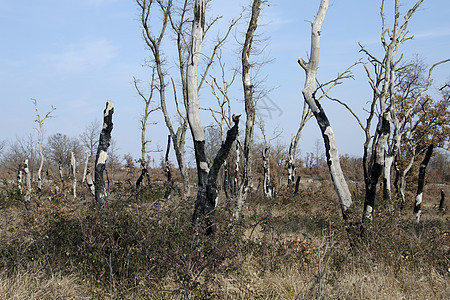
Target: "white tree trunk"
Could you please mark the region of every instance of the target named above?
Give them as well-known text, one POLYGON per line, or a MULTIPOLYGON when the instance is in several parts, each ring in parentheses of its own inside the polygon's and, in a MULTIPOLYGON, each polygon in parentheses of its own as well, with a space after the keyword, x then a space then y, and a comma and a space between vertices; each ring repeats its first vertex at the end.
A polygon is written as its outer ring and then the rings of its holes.
POLYGON ((84 183, 86 179, 86 175, 88 167, 89 159, 89 153, 86 153, 86 158, 84 166, 82 181, 82 183, 84 183))
POLYGON ((30 209, 31 199, 31 175, 29 171, 28 163, 28 159, 25 159, 24 163, 23 164, 23 169, 25 177, 26 189, 25 198, 24 196, 24 201, 26 209, 30 209))
POLYGON ((100 136, 96 158, 95 167, 95 198, 100 207, 102 207, 106 204, 106 200, 107 194, 106 192, 105 181, 103 177, 103 172, 105 168, 107 157, 107 150, 110 144, 111 138, 111 132, 113 128, 112 118, 114 111, 114 103, 108 99, 104 113, 104 118, 103 127, 100 136))
POLYGON ((271 182, 270 173, 270 164, 268 155, 269 153, 269 149, 266 145, 262 153, 263 162, 264 174, 263 186, 264 196, 267 198, 271 199, 273 196, 273 190, 271 182))
POLYGON ((338 151, 333 131, 324 110, 314 96, 316 88, 316 78, 319 61, 320 39, 320 31, 328 8, 329 0, 322 0, 316 17, 312 24, 311 37, 311 49, 310 58, 308 63, 299 57, 299 63, 306 72, 306 80, 302 93, 306 102, 309 106, 315 117, 321 130, 325 146, 328 166, 333 183, 338 196, 344 219, 347 218, 347 213, 352 203, 351 194, 349 190, 340 165, 338 151))
POLYGON ((71 168, 73 179, 72 185, 73 191, 73 199, 75 202, 76 198, 77 179, 76 176, 76 161, 75 156, 73 152, 71 152, 71 168))

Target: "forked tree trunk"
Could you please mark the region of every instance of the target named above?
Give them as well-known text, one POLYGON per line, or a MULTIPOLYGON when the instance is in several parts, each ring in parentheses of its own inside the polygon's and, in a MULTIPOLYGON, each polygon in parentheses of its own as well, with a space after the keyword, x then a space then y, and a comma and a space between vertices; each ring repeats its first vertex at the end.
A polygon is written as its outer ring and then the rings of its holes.
MULTIPOLYGON (((225 142, 223 143, 216 156, 210 169, 208 169, 208 165, 201 165, 197 164, 198 172, 198 191, 193 217, 193 221, 196 225, 203 217, 205 222, 202 224, 207 234, 214 232, 214 226, 212 220, 218 200, 217 179, 220 169, 226 159, 238 133, 239 116, 233 116, 234 126, 228 130, 225 142)), ((193 145, 197 147, 196 154, 203 153, 203 157, 200 155, 200 159, 196 157, 197 162, 202 162, 201 159, 204 158, 206 164, 206 156, 204 156, 204 148, 201 143, 198 143, 193 145)))
POLYGON ((373 211, 375 200, 376 194, 376 190, 378 183, 379 178, 382 173, 384 167, 385 161, 385 146, 389 137, 390 131, 390 113, 389 109, 382 116, 381 124, 377 130, 377 138, 375 151, 372 164, 369 172, 368 183, 366 186, 366 194, 364 206, 364 212, 363 221, 367 221, 371 222, 373 218, 373 211))
POLYGON ((414 211, 413 211, 416 223, 419 223, 421 214, 421 207, 423 196, 423 190, 425 179, 426 169, 432 154, 434 146, 432 143, 427 149, 425 156, 419 168, 418 185, 416 196, 415 200, 414 211))
POLYGON ((322 0, 316 17, 312 24, 311 37, 311 49, 310 58, 308 63, 299 57, 298 61, 306 73, 306 80, 302 93, 306 101, 314 115, 321 131, 324 142, 328 166, 333 183, 338 196, 344 220, 348 218, 350 213, 350 209, 352 202, 351 195, 340 165, 338 151, 333 131, 329 121, 323 109, 320 104, 315 98, 316 76, 319 63, 320 37, 320 31, 328 8, 329 0, 322 0))
POLYGON ((102 207, 106 204, 106 199, 107 195, 106 190, 105 181, 103 177, 103 171, 104 173, 107 157, 107 151, 110 144, 111 138, 111 134, 113 127, 112 117, 114 110, 114 103, 108 99, 104 113, 104 120, 102 129, 99 140, 98 148, 96 156, 95 169, 95 198, 99 206, 102 207))
POLYGON ((77 195, 76 192, 77 185, 76 170, 76 160, 73 152, 71 152, 71 165, 70 165, 72 173, 73 179, 72 185, 73 191, 73 200, 75 200, 77 195))

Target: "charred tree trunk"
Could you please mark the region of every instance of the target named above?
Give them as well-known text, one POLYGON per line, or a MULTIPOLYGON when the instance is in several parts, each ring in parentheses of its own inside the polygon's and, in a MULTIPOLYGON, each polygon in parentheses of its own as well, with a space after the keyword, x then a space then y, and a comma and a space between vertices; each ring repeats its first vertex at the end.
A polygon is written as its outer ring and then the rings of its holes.
POLYGON ((413 211, 416 223, 419 223, 420 219, 421 211, 421 207, 423 195, 423 189, 425 180, 426 170, 428 164, 432 154, 434 146, 432 143, 427 149, 425 156, 419 168, 418 186, 415 200, 414 211, 413 211))
POLYGON ((86 183, 88 187, 89 191, 94 198, 95 196, 95 188, 94 183, 91 172, 90 171, 88 167, 86 175, 86 183))
POLYGON ((75 202, 76 196, 77 198, 76 190, 77 186, 76 169, 76 162, 75 157, 73 152, 71 152, 71 165, 70 165, 72 173, 73 179, 72 185, 73 191, 73 199, 75 202))
POLYGON ((300 180, 301 180, 301 176, 298 176, 296 181, 294 193, 293 192, 294 197, 297 196, 299 188, 300 180))
POLYGON ((233 220, 236 222, 241 219, 243 213, 243 209, 247 196, 248 190, 252 184, 251 155, 253 143, 255 116, 255 105, 253 97, 254 90, 254 86, 251 81, 250 71, 251 65, 249 59, 252 48, 252 45, 254 34, 257 28, 257 23, 261 8, 261 0, 253 0, 251 18, 247 30, 241 57, 242 67, 242 80, 244 92, 244 97, 246 117, 245 135, 243 151, 243 166, 242 181, 235 197, 235 206, 233 214, 233 220))
POLYGON ((441 188, 441 197, 438 210, 440 211, 444 211, 445 209, 445 204, 444 206, 445 199, 445 195, 444 190, 445 189, 441 188))
POLYGON ((167 148, 166 147, 165 160, 165 169, 167 178, 166 189, 164 197, 165 199, 169 199, 173 188, 173 183, 171 171, 169 161, 169 154, 171 141, 171 137, 172 136, 168 135, 167 148))
POLYGON ((262 154, 264 173, 263 187, 264 195, 265 197, 271 199, 273 196, 273 188, 271 183, 270 172, 270 165, 268 156, 269 152, 269 150, 267 146, 263 149, 262 154))
POLYGON ((84 183, 86 179, 87 170, 88 168, 89 159, 89 155, 90 154, 86 153, 86 158, 84 166, 82 181, 82 183, 84 183))
POLYGON ((316 17, 312 24, 311 37, 311 50, 309 62, 304 61, 303 59, 299 58, 298 62, 305 71, 306 75, 306 79, 304 87, 302 91, 304 98, 314 115, 321 131, 324 143, 328 166, 333 183, 338 196, 344 220, 348 218, 350 213, 350 208, 352 203, 351 194, 349 190, 340 165, 338 151, 333 130, 325 113, 319 102, 315 98, 316 76, 319 63, 320 39, 320 31, 328 8, 329 0, 322 0, 316 17))
POLYGON ((95 198, 99 206, 102 207, 106 204, 106 199, 107 195, 106 191, 105 182, 103 175, 107 158, 107 151, 111 141, 111 134, 113 127, 112 117, 114 110, 114 103, 108 99, 104 113, 104 118, 103 127, 100 135, 95 165, 95 198))
POLYGON ((196 225, 200 221, 204 221, 203 225, 208 235, 214 231, 212 219, 218 199, 217 198, 217 178, 221 167, 226 159, 238 133, 239 116, 233 116, 234 126, 228 130, 225 142, 223 143, 216 156, 210 170, 206 162, 206 157, 204 153, 204 144, 194 141, 194 145, 196 152, 196 159, 200 167, 198 171, 198 191, 193 217, 193 221, 196 225), (205 164, 200 165, 202 157, 204 160, 205 164))
POLYGON ((373 218, 373 211, 375 200, 376 194, 376 190, 378 183, 379 178, 382 173, 384 165, 385 159, 385 146, 390 133, 390 114, 389 110, 383 113, 381 123, 377 131, 377 138, 375 151, 372 164, 369 172, 368 183, 366 186, 366 193, 364 205, 364 212, 363 221, 367 220, 367 221, 371 222, 373 218))
POLYGON ((58 170, 63 191, 65 188, 65 183, 64 179, 63 174, 62 162, 60 160, 58 163, 58 170))
POLYGON ((18 164, 17 181, 17 186, 20 192, 23 193, 23 168, 21 163, 18 164))
POLYGON ((29 170, 28 163, 28 159, 25 159, 24 163, 23 164, 23 168, 25 179, 26 186, 26 190, 24 200, 25 207, 27 210, 31 209, 31 176, 29 170))

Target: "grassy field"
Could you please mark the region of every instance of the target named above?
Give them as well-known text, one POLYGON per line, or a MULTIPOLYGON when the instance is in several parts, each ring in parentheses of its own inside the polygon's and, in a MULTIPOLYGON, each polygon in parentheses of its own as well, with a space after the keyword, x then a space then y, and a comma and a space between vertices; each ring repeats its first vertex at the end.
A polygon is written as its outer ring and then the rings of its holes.
MULTIPOLYGON (((424 197, 423 217, 420 224, 414 224, 412 216, 412 193, 408 197, 409 201, 403 212, 396 208, 398 203, 378 203, 374 222, 362 237, 348 236, 341 218, 335 194, 330 183, 325 182, 304 186, 297 197, 281 190, 274 200, 265 199, 258 191, 250 195, 246 207, 244 221, 234 226, 230 226, 232 202, 221 198, 215 217, 216 233, 207 237, 195 231, 191 224, 194 198, 183 200, 176 192, 169 201, 162 200, 164 188, 156 185, 137 191, 129 184, 118 182, 110 188, 107 208, 98 210, 84 187, 79 187, 79 197, 73 202, 71 195, 56 195, 47 190, 33 197, 31 210, 26 210, 21 197, 13 183, 1 186, 0 235, 0 299, 450 299, 450 229, 448 216, 438 211, 439 191, 437 187, 428 187, 424 197)), ((355 205, 358 215, 362 209, 363 192, 353 188, 357 197, 355 205)))

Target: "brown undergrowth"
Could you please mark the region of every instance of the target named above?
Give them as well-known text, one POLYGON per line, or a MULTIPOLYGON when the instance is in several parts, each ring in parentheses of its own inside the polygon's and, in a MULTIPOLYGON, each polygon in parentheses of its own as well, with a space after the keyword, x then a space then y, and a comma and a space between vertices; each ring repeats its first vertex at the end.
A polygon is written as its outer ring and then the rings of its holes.
MULTIPOLYGON (((215 217, 216 232, 211 236, 205 236, 190 225, 194 199, 183 200, 176 194, 168 201, 162 200, 164 192, 163 187, 151 186, 137 191, 130 185, 119 183, 111 187, 107 207, 98 210, 88 195, 81 192, 74 202, 69 195, 55 195, 48 191, 36 196, 32 210, 26 211, 11 186, 2 195, 2 208, 0 212, 0 299, 269 299, 449 299, 450 240, 448 216, 437 212, 433 205, 425 206, 421 224, 414 224, 408 207, 403 211, 392 209, 397 203, 384 204, 379 201, 374 222, 362 236, 350 241, 342 221, 331 184, 324 181, 320 185, 303 189, 295 198, 287 191, 278 191, 277 198, 269 200, 256 193, 249 196, 244 219, 240 224, 230 225, 232 206, 225 200, 218 205, 215 217)), ((357 190, 355 207, 361 207, 362 194, 357 190)))

